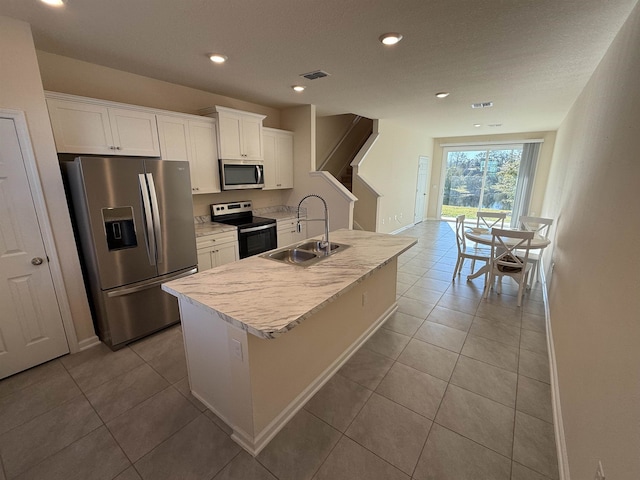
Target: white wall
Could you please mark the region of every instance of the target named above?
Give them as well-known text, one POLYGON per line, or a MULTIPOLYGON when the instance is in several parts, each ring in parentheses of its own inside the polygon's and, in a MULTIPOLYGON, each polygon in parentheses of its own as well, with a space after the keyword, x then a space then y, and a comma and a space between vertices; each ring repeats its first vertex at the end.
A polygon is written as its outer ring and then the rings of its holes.
POLYGON ((36 54, 29 25, 23 22, 0 16, 0 107, 24 111, 26 118, 44 194, 59 259, 78 341, 88 340, 95 335, 82 277, 81 271, 68 211, 60 171, 37 62, 36 54))
POLYGON ((432 157, 433 147, 433 139, 424 132, 412 126, 396 120, 378 120, 378 139, 365 157, 358 170, 377 191, 384 196, 380 199, 378 224, 375 231, 386 233, 392 232, 413 223, 415 207, 415 199, 417 182, 418 160, 421 155, 432 157))
POLYGON ((350 126, 356 116, 353 114, 345 114, 343 115, 338 115, 319 117, 316 118, 316 154, 318 165, 323 162, 334 147, 350 126))
MULTIPOLYGON (((336 230, 342 228, 351 228, 353 220, 353 203, 349 198, 356 198, 326 172, 316 172, 316 114, 314 104, 286 109, 281 112, 281 120, 282 128, 294 132, 294 189, 290 190, 285 202, 289 205, 296 206, 305 195, 314 193, 323 197, 327 203, 330 216, 330 230, 336 230)), ((324 209, 322 203, 317 199, 312 198, 305 201, 303 205, 307 210, 308 218, 324 218, 324 209)), ((320 235, 324 232, 324 225, 320 222, 310 222, 307 226, 308 237, 320 235)))
POLYGON ((640 5, 636 7, 558 131, 556 146, 542 213, 557 219, 553 249, 547 249, 546 262, 554 265, 549 291, 551 318, 564 427, 571 479, 593 479, 598 459, 602 460, 607 479, 636 480, 640 477, 640 247, 640 159, 639 155, 640 123, 640 5))
POLYGON ((543 139, 544 141, 541 146, 529 210, 529 214, 538 217, 541 211, 546 187, 549 176, 549 171, 553 154, 556 136, 556 132, 527 132, 513 134, 491 135, 484 135, 460 137, 439 138, 435 140, 431 180, 432 185, 438 185, 438 188, 432 188, 429 195, 427 218, 437 218, 437 207, 440 200, 442 176, 445 173, 442 168, 443 164, 443 149, 442 144, 457 143, 483 143, 490 142, 498 144, 502 142, 517 141, 531 139, 543 139))
POLYGON ((266 115, 264 126, 276 128, 280 128, 280 111, 277 109, 154 79, 38 50, 37 54, 42 80, 45 90, 71 94, 191 114, 197 114, 199 109, 218 105, 266 115))

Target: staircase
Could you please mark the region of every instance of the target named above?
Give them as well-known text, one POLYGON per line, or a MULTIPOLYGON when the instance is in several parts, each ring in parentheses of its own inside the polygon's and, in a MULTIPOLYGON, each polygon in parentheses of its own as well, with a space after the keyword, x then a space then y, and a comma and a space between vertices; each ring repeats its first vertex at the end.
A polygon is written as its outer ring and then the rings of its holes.
POLYGON ((349 191, 352 191, 353 169, 349 164, 344 171, 339 179, 340 183, 346 187, 349 191))
POLYGON ((353 120, 341 137, 337 139, 334 147, 320 165, 317 170, 323 170, 330 173, 351 192, 352 188, 353 169, 350 165, 353 160, 373 131, 373 121, 367 118, 358 116, 354 116, 353 120))

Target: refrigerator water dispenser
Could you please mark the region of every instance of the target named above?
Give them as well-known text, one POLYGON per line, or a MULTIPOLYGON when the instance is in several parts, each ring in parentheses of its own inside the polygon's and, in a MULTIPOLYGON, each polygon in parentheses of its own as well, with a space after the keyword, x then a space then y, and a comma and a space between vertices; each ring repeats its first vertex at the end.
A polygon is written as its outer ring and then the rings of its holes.
POLYGON ((129 206, 123 207, 103 208, 102 213, 108 249, 110 251, 136 247, 138 246, 133 217, 133 208, 129 206))

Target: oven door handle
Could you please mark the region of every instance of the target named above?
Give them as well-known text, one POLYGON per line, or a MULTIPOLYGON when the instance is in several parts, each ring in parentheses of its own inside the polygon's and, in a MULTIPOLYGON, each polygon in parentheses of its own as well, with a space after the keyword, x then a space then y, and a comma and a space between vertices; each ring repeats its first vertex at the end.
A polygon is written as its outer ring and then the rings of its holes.
POLYGON ((272 228, 276 228, 276 224, 270 224, 266 225, 241 229, 239 231, 239 233, 249 233, 268 229, 272 228))

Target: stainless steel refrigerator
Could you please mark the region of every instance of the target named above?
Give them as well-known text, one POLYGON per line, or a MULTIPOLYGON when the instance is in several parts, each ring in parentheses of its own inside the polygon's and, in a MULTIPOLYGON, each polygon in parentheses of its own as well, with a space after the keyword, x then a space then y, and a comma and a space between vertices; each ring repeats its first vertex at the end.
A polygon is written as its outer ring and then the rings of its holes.
POLYGON ((75 218, 76 232, 82 254, 85 279, 90 295, 95 323, 101 340, 115 350, 134 340, 178 321, 179 313, 176 298, 163 292, 160 287, 162 283, 197 272, 197 259, 189 169, 188 162, 135 157, 77 157, 73 161, 61 162, 75 218))

